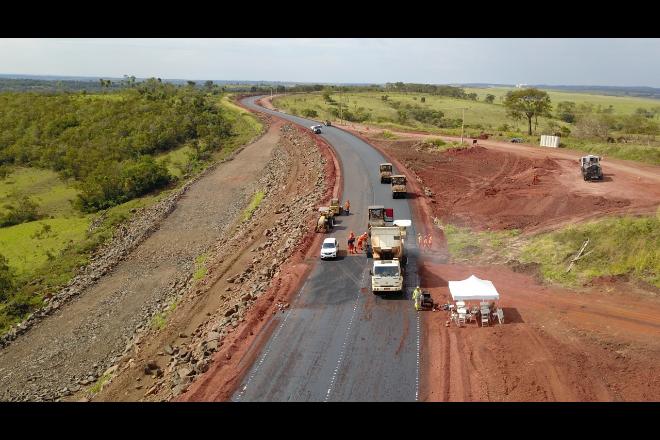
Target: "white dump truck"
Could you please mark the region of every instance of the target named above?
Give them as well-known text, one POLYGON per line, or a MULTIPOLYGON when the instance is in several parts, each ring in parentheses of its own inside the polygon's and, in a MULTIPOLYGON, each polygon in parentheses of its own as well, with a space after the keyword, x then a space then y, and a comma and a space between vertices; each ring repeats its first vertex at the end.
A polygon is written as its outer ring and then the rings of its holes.
POLYGON ((371 236, 367 247, 368 256, 373 256, 373 266, 370 272, 372 291, 375 295, 382 292, 388 292, 399 293, 403 291, 404 285, 404 269, 407 259, 405 248, 406 229, 411 225, 411 220, 396 220, 393 226, 371 227, 371 236))

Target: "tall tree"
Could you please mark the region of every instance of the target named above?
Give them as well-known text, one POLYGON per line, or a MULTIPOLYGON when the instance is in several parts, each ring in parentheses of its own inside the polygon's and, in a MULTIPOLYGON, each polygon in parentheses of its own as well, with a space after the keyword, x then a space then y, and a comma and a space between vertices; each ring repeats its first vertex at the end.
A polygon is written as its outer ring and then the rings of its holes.
POLYGON ((528 121, 528 134, 532 136, 532 119, 549 114, 551 107, 551 103, 549 95, 544 91, 533 88, 517 90, 508 92, 504 102, 507 112, 512 118, 517 119, 522 117, 526 117, 528 121))

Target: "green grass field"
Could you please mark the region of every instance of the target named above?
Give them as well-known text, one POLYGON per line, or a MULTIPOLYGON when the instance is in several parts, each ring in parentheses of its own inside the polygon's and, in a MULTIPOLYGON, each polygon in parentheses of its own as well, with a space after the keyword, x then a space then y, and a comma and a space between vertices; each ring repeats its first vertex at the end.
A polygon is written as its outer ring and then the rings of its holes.
POLYGON ((608 218, 599 221, 573 225, 551 233, 538 235, 522 251, 522 262, 537 262, 541 264, 541 273, 545 279, 564 284, 573 285, 585 282, 597 276, 618 275, 626 275, 643 280, 660 288, 660 215, 647 217, 608 218), (583 256, 570 271, 566 272, 571 260, 577 253, 587 238, 590 240, 583 256))
MULTIPOLYGON (((435 134, 460 135, 461 128, 440 128, 411 119, 405 124, 398 123, 397 110, 387 103, 394 101, 433 110, 443 111, 445 119, 461 119, 465 107, 465 128, 464 132, 467 137, 475 137, 484 131, 492 134, 494 139, 505 140, 519 136, 529 143, 538 145, 540 134, 549 132, 548 127, 550 123, 574 129, 573 125, 554 119, 542 117, 538 119, 537 135, 527 136, 527 122, 523 120, 514 121, 506 115, 506 110, 499 98, 504 96, 511 89, 503 88, 465 88, 466 93, 477 93, 479 101, 475 101, 417 93, 377 92, 360 92, 329 95, 337 103, 341 99, 350 111, 354 112, 361 108, 371 115, 365 124, 397 131, 417 130, 435 134), (482 102, 486 94, 493 94, 496 98, 493 104, 482 102), (381 99, 382 95, 388 95, 388 102, 381 99), (421 102, 421 97, 425 97, 425 103, 421 102), (505 124, 509 127, 503 130, 505 124)), ((620 159, 631 160, 660 165, 660 146, 650 140, 624 144, 608 143, 602 141, 579 139, 570 136, 562 138, 562 146, 566 148, 620 159)), ((578 104, 591 104, 605 108, 611 105, 615 114, 626 115, 632 114, 638 107, 650 110, 660 106, 660 101, 651 99, 559 92, 548 90, 554 109, 560 101, 572 101, 578 104)), ((337 120, 330 111, 334 106, 324 101, 323 94, 319 93, 295 94, 274 99, 275 106, 289 113, 301 115, 304 110, 314 110, 319 115, 312 119, 323 120, 337 120)))
MULTIPOLYGON (((592 104, 596 107, 606 108, 612 105, 615 113, 622 114, 631 114, 638 108, 644 108, 648 110, 660 106, 660 100, 644 98, 614 96, 608 95, 598 95, 586 93, 572 93, 548 89, 544 89, 549 95, 553 104, 553 109, 558 102, 567 101, 571 101, 577 104, 592 104)), ((487 94, 491 94, 495 96, 495 103, 500 104, 500 100, 508 91, 516 89, 511 88, 493 87, 491 88, 465 88, 466 93, 477 93, 479 101, 483 100, 487 94)))
POLYGON ((442 225, 448 244, 448 248, 453 261, 481 263, 485 260, 502 264, 512 260, 518 260, 524 263, 538 263, 544 280, 575 288, 599 276, 626 275, 633 279, 641 280, 660 288, 660 207, 656 216, 630 216, 605 218, 601 220, 571 225, 552 232, 539 234, 532 236, 521 236, 517 230, 479 232, 449 224, 442 225), (570 262, 576 255, 587 238, 590 240, 582 258, 567 272, 570 262))
POLYGON ((10 267, 14 268, 19 277, 29 277, 33 274, 35 269, 49 261, 48 257, 49 253, 53 258, 57 258, 62 250, 66 248, 69 244, 81 241, 86 236, 86 231, 89 226, 91 216, 83 216, 79 217, 60 217, 53 219, 48 219, 26 223, 0 229, 0 247, 4 256, 8 259, 10 267), (51 229, 46 232, 44 226, 51 229))
POLYGON ((15 167, 5 178, 0 180, 0 215, 6 210, 4 205, 22 196, 28 196, 39 205, 40 211, 49 216, 65 216, 74 214, 75 210, 71 204, 79 192, 69 183, 63 181, 56 172, 50 170, 33 168, 15 167))

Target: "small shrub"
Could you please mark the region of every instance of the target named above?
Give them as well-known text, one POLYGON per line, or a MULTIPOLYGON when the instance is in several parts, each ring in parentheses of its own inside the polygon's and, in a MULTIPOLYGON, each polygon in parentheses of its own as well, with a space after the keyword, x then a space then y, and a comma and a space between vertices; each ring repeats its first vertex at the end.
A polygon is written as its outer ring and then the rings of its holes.
POLYGON ((38 209, 38 205, 32 201, 26 196, 22 196, 15 205, 8 205, 8 212, 4 215, 0 217, 0 227, 10 226, 32 221, 39 219, 38 209))

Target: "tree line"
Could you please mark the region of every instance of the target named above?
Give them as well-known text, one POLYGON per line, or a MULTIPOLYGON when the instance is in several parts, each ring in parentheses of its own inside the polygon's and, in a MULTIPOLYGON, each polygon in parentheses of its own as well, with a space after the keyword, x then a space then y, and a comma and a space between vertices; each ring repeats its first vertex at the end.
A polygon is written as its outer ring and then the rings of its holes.
POLYGON ((59 172, 62 177, 76 179, 81 190, 77 205, 82 211, 91 212, 107 208, 139 196, 168 184, 173 179, 166 167, 154 159, 154 155, 188 144, 201 156, 221 148, 231 134, 231 126, 223 115, 222 110, 209 99, 207 90, 189 85, 177 86, 150 79, 136 84, 132 88, 102 95, 19 93, 0 93, 0 166, 15 165, 49 168, 59 172))

